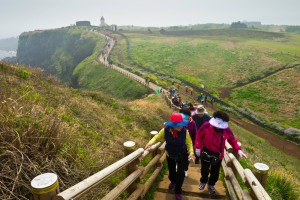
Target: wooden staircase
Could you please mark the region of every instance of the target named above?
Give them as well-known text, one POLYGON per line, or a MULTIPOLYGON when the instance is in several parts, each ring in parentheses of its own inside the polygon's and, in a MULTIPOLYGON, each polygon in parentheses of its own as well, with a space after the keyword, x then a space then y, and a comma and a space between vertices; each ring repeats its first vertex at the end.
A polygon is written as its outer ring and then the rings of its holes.
MULTIPOLYGON (((216 199, 225 199, 226 197, 226 191, 222 181, 218 181, 215 186, 217 193, 213 195, 208 192, 207 188, 201 191, 198 188, 200 177, 200 164, 190 164, 188 172, 188 176, 187 177, 186 176, 182 187, 183 193, 182 192, 183 198, 183 200, 195 200, 216 199)), ((170 190, 169 191, 168 186, 170 182, 168 178, 168 175, 165 175, 163 179, 159 184, 157 189, 154 195, 154 199, 157 200, 174 200, 175 198, 174 190, 170 190)))

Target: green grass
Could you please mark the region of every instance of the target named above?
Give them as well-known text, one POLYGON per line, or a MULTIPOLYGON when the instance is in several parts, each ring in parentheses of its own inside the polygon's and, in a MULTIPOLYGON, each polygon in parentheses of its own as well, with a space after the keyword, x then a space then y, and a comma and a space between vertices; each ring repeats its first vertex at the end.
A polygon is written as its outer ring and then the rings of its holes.
MULTIPOLYGON (((132 102, 120 101, 102 93, 78 90, 66 88, 53 77, 43 76, 41 71, 37 69, 31 70, 0 63, 0 100, 1 104, 0 109, 0 158, 3 162, 0 168, 0 173, 8 175, 13 178, 5 180, 5 191, 10 191, 14 187, 14 196, 22 198, 29 197, 31 193, 28 185, 33 177, 45 171, 50 171, 58 174, 61 184, 60 189, 64 190, 69 187, 111 164, 123 157, 122 145, 124 141, 131 140, 135 141, 138 147, 143 147, 150 138, 149 132, 156 129, 160 129, 170 112, 163 99, 157 94, 144 99, 132 102), (32 75, 24 79, 18 74, 26 69, 32 75), (14 166, 21 170, 19 175, 9 173, 14 166), (17 184, 13 183, 17 180, 17 184)), ((120 180, 116 177, 106 184, 105 188, 96 191, 102 195, 113 187, 120 180)), ((8 199, 9 192, 0 193, 0 199, 8 199)), ((0 182, 4 181, 3 175, 0 182)), ((2 192, 4 187, 0 185, 2 192)))
POLYGON ((270 121, 276 122, 282 124, 283 127, 294 127, 299 129, 300 125, 299 118, 300 114, 299 110, 300 106, 298 99, 300 98, 299 93, 299 89, 297 81, 300 77, 299 69, 288 69, 273 75, 261 81, 250 84, 240 88, 234 89, 230 96, 230 100, 234 103, 240 107, 246 107, 256 112, 255 113, 259 116, 270 121))
MULTIPOLYGON (((235 30, 222 30, 217 30, 201 31, 193 35, 183 35, 186 31, 176 35, 166 35, 125 32, 130 42, 130 51, 133 61, 153 71, 145 73, 152 74, 156 77, 155 81, 160 82, 159 79, 165 82, 164 85, 170 88, 170 83, 175 79, 182 79, 197 86, 204 85, 206 90, 213 94, 219 95, 219 89, 225 87, 234 87, 244 83, 264 77, 266 73, 270 73, 287 65, 289 66, 299 63, 300 51, 300 38, 297 34, 278 33, 257 31, 235 30), (165 73, 165 76, 158 75, 156 72, 165 73)), ((251 110, 264 119, 278 123, 285 128, 290 126, 298 128, 297 116, 299 116, 299 105, 297 101, 299 94, 297 83, 299 76, 299 68, 293 71, 287 70, 280 72, 280 76, 272 76, 268 78, 257 81, 251 85, 235 89, 228 100, 230 104, 236 105, 242 108, 251 110)), ((119 37, 120 41, 117 47, 113 53, 114 58, 137 69, 139 68, 129 60, 125 41, 119 37)))
POLYGON ((294 199, 296 200, 299 194, 300 182, 300 169, 298 166, 300 165, 300 161, 295 158, 289 156, 279 150, 275 148, 266 141, 254 135, 232 123, 230 125, 238 141, 242 143, 242 148, 248 157, 246 160, 240 161, 244 168, 248 168, 253 170, 253 165, 258 162, 267 164, 270 168, 268 176, 267 185, 266 190, 272 199, 294 199))

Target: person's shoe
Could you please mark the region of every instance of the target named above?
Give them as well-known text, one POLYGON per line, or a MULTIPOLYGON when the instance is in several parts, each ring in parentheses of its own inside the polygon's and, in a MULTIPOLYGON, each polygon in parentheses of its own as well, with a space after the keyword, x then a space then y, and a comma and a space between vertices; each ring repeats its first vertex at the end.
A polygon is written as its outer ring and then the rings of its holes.
POLYGON ((171 182, 168 187, 170 190, 174 189, 175 187, 175 183, 173 182, 171 182))
POLYGON ((200 190, 204 190, 204 189, 206 185, 206 183, 200 183, 198 187, 200 190))
POLYGON ((182 200, 182 194, 175 194, 175 196, 176 200, 182 200))
POLYGON ((216 190, 214 186, 212 185, 208 185, 207 188, 208 186, 208 190, 211 194, 215 194, 216 192, 216 190))
POLYGON ((188 171, 184 171, 185 173, 185 177, 189 176, 188 175, 188 171))

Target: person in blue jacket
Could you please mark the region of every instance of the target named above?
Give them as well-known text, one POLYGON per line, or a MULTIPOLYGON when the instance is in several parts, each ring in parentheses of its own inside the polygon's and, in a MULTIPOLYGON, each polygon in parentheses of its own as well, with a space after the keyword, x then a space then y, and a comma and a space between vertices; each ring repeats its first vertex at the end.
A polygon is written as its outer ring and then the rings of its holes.
POLYGON ((190 135, 188 131, 185 127, 189 122, 183 118, 182 114, 178 113, 175 113, 170 116, 170 120, 165 123, 165 127, 146 144, 145 149, 149 148, 154 144, 160 141, 166 141, 166 147, 167 159, 169 174, 169 181, 170 179, 169 189, 175 189, 175 200, 182 200, 182 185, 184 180, 185 174, 184 172, 186 164, 186 160, 189 159, 194 161, 195 157, 194 158, 194 153, 192 141, 190 135))

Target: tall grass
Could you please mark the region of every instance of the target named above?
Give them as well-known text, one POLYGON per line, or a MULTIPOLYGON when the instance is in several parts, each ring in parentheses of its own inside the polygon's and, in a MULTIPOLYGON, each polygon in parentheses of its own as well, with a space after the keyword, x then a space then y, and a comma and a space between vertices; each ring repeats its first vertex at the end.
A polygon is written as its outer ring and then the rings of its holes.
MULTIPOLYGON (((0 199, 28 199, 31 195, 30 181, 39 174, 47 172, 53 172, 58 174, 61 191, 97 172, 123 157, 122 145, 125 140, 134 140, 139 147, 143 147, 150 138, 149 132, 153 130, 159 130, 168 116, 170 111, 162 98, 153 95, 143 100, 137 100, 133 102, 124 102, 96 92, 75 90, 64 87, 55 78, 44 76, 41 70, 32 70, 0 63, 0 160, 0 199), (30 72, 28 76, 19 76, 19 72, 24 70, 30 72)), ((113 187, 120 178, 116 177, 107 182, 105 186, 98 188, 97 194, 102 196, 113 187)))

